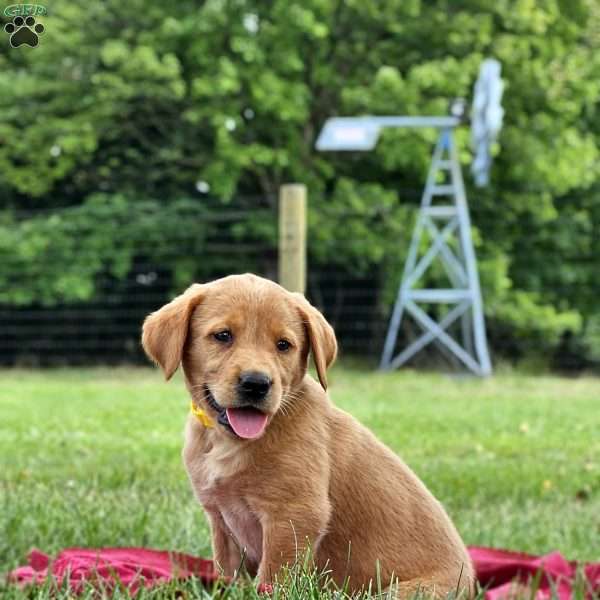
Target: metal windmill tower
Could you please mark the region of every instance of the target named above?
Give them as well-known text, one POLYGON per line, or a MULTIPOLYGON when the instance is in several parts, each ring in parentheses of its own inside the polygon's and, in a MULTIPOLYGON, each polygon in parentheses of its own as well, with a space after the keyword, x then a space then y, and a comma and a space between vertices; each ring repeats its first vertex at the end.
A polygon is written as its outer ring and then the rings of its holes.
MULTIPOLYGON (((461 124, 460 114, 444 117, 380 117, 334 118, 327 121, 317 141, 317 150, 369 150, 375 147, 381 129, 387 127, 434 127, 440 131, 433 154, 412 239, 387 334, 380 365, 383 370, 399 367, 432 342, 445 352, 455 357, 467 368, 477 375, 484 376, 491 374, 491 365, 488 352, 482 301, 464 183, 453 135, 454 129, 461 124), (394 356, 402 320, 410 316, 422 330, 422 334, 394 356), (421 280, 436 262, 441 265, 449 281, 446 287, 423 287, 421 280), (447 312, 437 320, 419 305, 449 305, 447 312), (462 344, 448 332, 448 328, 460 319, 462 344)), ((483 61, 475 88, 472 110, 472 140, 475 157, 471 167, 477 186, 487 185, 491 160, 490 147, 499 132, 502 122, 500 64, 494 59, 483 61)))

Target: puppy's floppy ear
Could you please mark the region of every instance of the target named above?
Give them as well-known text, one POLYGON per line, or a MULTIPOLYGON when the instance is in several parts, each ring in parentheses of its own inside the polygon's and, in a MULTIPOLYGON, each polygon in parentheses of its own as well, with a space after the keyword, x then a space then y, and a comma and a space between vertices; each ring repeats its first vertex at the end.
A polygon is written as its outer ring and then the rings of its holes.
POLYGON ((321 313, 307 301, 303 295, 298 293, 292 293, 297 303, 301 317, 306 329, 313 359, 317 372, 319 380, 324 390, 327 390, 327 380, 326 373, 327 369, 335 360, 337 353, 337 342, 333 328, 329 324, 321 313))
POLYGON ((183 293, 157 311, 150 314, 144 321, 142 332, 142 345, 147 355, 163 369, 166 380, 169 380, 177 369, 182 359, 182 354, 188 332, 190 318, 194 309, 202 300, 206 292, 206 285, 194 284, 183 293))

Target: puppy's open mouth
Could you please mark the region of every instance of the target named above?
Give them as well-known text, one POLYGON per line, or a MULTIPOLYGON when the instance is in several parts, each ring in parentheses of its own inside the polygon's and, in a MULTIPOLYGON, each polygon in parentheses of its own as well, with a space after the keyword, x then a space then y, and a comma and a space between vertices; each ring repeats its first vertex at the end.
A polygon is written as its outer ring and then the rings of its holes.
POLYGON ((237 436, 244 439, 255 439, 261 436, 265 429, 267 424, 268 416, 256 408, 248 406, 226 408, 220 405, 216 400, 207 385, 204 385, 205 399, 209 407, 215 411, 218 415, 217 420, 219 424, 230 431, 237 436))

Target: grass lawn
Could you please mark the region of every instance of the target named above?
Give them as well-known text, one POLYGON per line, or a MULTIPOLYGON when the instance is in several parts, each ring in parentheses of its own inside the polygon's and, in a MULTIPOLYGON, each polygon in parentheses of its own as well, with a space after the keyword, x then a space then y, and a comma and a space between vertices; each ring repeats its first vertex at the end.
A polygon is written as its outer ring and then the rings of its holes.
MULTIPOLYGON (((375 431, 380 438, 401 455, 445 505, 467 544, 507 547, 541 554, 557 548, 568 558, 600 561, 600 380, 525 376, 508 372, 487 380, 405 372, 383 374, 340 367, 333 369, 329 388, 334 401, 375 431)), ((34 546, 51 553, 68 546, 103 546, 140 545, 210 556, 209 534, 200 507, 193 498, 180 458, 183 424, 189 403, 180 377, 165 385, 159 372, 148 369, 98 369, 42 371, 9 370, 0 372, 0 574, 23 562, 29 549, 34 546)), ((0 582, 0 597, 25 598, 13 589, 3 589, 0 582)), ((153 597, 173 597, 169 587, 153 597)))

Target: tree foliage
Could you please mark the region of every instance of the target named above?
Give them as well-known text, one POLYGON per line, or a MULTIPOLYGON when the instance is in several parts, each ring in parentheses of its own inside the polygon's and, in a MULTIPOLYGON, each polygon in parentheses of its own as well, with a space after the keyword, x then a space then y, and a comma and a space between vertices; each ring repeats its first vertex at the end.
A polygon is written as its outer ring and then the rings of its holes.
MULTIPOLYGON (((567 328, 592 339, 600 321, 594 260, 600 255, 599 157, 600 13, 596 0, 436 0, 291 0, 121 1, 55 0, 44 20, 46 31, 38 49, 0 49, 0 209, 0 253, 16 255, 29 276, 14 281, 8 268, 0 268, 0 301, 20 304, 73 301, 93 297, 96 273, 107 268, 117 277, 124 275, 136 255, 135 244, 112 244, 97 211, 120 214, 130 207, 153 203, 142 233, 157 246, 168 244, 178 224, 172 205, 186 198, 204 210, 218 210, 218 202, 205 206, 205 186, 224 205, 239 196, 255 196, 268 206, 283 181, 302 181, 308 185, 311 201, 311 254, 316 264, 332 263, 355 273, 378 272, 385 306, 389 307, 410 235, 411 212, 426 172, 434 136, 433 131, 389 131, 372 153, 339 156, 315 153, 314 140, 326 117, 333 115, 376 114, 445 114, 450 97, 469 97, 482 59, 493 55, 503 64, 505 119, 489 189, 468 189, 486 309, 492 328, 519 338, 534 335, 547 347, 567 328), (62 223, 59 215, 14 221, 14 211, 75 207, 74 218, 62 223), (78 254, 68 231, 85 232, 83 259, 65 270, 64 260, 45 260, 45 256, 78 254), (345 232, 339 223, 347 213, 365 216, 345 232)), ((471 159, 466 128, 458 132, 465 173, 471 159)), ((244 235, 270 238, 258 215, 244 235)), ((199 245, 204 236, 199 218, 185 225, 198 228, 199 245)), ((135 239, 133 223, 119 237, 135 239)), ((191 265, 185 275, 198 276, 191 265)))

